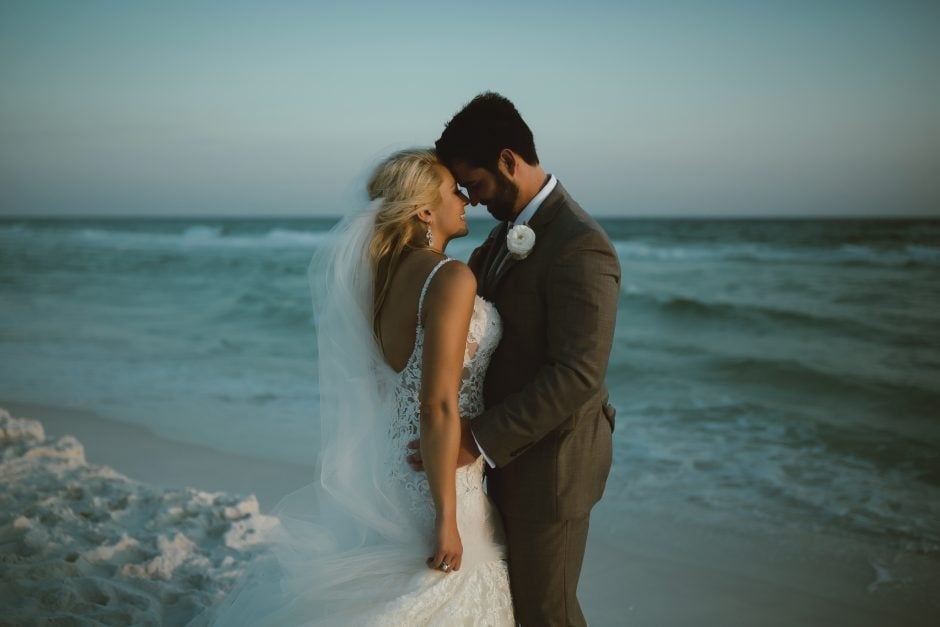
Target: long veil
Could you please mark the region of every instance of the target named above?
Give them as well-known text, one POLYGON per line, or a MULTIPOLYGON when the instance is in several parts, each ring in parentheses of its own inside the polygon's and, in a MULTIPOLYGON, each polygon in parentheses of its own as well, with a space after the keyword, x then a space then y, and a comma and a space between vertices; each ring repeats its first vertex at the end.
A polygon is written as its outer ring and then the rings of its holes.
POLYGON ((331 231, 328 243, 312 258, 308 273, 314 306, 318 343, 320 450, 318 480, 286 496, 272 511, 280 520, 270 540, 272 550, 249 565, 248 571, 208 620, 220 624, 346 624, 357 614, 403 595, 409 576, 428 554, 428 540, 411 524, 396 483, 388 481, 389 455, 404 457, 404 452, 389 451, 388 429, 396 408, 394 393, 396 375, 383 359, 373 335, 371 319, 373 281, 368 254, 378 201, 374 201, 365 211, 345 218, 331 231))
POLYGON ((346 218, 334 227, 332 241, 312 259, 308 273, 316 316, 320 394, 321 455, 320 500, 327 500, 335 506, 321 511, 324 517, 338 516, 338 520, 327 520, 340 546, 347 547, 373 543, 380 538, 403 542, 408 531, 401 501, 388 484, 386 460, 389 423, 396 410, 394 394, 396 375, 385 361, 373 336, 372 313, 373 276, 368 255, 377 207, 381 200, 376 200, 363 213, 346 218))

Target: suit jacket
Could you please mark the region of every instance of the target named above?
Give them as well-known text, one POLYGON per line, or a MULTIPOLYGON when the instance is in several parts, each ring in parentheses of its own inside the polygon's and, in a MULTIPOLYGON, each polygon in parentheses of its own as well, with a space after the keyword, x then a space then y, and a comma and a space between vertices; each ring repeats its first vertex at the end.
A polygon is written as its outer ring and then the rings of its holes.
POLYGON ((604 381, 613 338, 621 271, 615 250, 602 228, 571 198, 559 182, 529 222, 537 237, 533 250, 524 260, 507 259, 498 273, 486 281, 500 239, 506 236, 506 224, 497 225, 483 244, 473 252, 468 262, 478 279, 478 294, 494 303, 502 319, 503 337, 491 360, 484 383, 485 412, 473 419, 472 429, 478 442, 498 467, 487 469, 488 491, 504 516, 536 521, 554 521, 585 516, 602 495, 611 464, 614 415, 604 381))

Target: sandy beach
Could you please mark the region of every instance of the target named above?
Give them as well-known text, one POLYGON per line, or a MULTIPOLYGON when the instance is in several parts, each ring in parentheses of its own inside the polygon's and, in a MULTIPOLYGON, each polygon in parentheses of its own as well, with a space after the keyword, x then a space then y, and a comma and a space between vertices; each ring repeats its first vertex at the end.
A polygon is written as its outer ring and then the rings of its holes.
POLYGON ((113 468, 134 479, 162 488, 174 489, 192 487, 208 491, 257 496, 262 510, 270 510, 284 494, 312 481, 314 467, 287 463, 275 463, 163 438, 143 427, 101 418, 91 412, 67 408, 0 401, 0 407, 6 408, 12 415, 40 420, 49 436, 58 437, 70 434, 83 444, 89 463, 113 468))
MULTIPOLYGON (((650 516, 616 514, 612 503, 603 503, 595 509, 579 593, 590 624, 597 626, 632 625, 656 626, 801 625, 931 625, 940 615, 938 563, 926 557, 887 553, 851 540, 820 535, 759 537, 650 516)), ((72 546, 58 547, 61 554, 101 556, 103 547, 116 554, 147 526, 146 534, 157 539, 157 558, 142 551, 136 558, 125 550, 123 559, 98 560, 96 579, 110 572, 115 587, 88 584, 88 573, 49 567, 30 569, 30 583, 8 579, 32 559, 18 550, 32 505, 24 503, 22 512, 6 511, 0 533, 6 539, 4 584, 0 588, 0 604, 18 619, 11 624, 28 624, 49 618, 73 616, 104 606, 128 603, 128 589, 151 599, 146 611, 135 614, 136 621, 176 624, 223 592, 230 581, 224 571, 250 556, 243 543, 231 542, 225 547, 202 550, 198 534, 177 517, 167 516, 161 528, 134 518, 122 521, 91 511, 82 516, 102 516, 98 534, 71 534, 72 546), (45 601, 33 603, 30 617, 17 610, 22 593, 35 589, 46 591, 45 601), (197 581, 210 593, 188 597, 187 582, 197 581), (174 608, 161 608, 161 599, 174 599, 174 608), (172 591, 154 592, 155 580, 172 591), (184 578, 176 577, 174 569, 188 572, 184 578)), ((312 468, 261 461, 157 437, 144 428, 119 424, 79 410, 11 402, 1 403, 14 417, 38 419, 45 427, 46 443, 62 442, 62 436, 74 436, 83 445, 88 469, 107 475, 106 466, 143 485, 132 492, 199 495, 207 516, 218 503, 230 518, 263 523, 283 491, 308 482, 312 468), (262 512, 250 513, 250 494, 256 495, 262 512)), ((69 501, 76 488, 74 478, 46 488, 45 500, 69 501)), ((4 481, 24 481, 22 474, 9 474, 12 454, 4 456, 4 481)), ((119 625, 121 612, 97 617, 119 625)), ((104 489, 90 484, 83 490, 104 489)))

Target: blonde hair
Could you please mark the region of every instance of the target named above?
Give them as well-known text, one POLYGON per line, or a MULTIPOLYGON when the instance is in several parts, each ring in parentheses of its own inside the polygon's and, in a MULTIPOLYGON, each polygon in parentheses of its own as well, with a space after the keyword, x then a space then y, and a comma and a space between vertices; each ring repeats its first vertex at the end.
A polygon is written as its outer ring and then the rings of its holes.
POLYGON ((375 335, 379 337, 378 317, 388 295, 392 278, 405 253, 410 249, 427 247, 427 225, 416 216, 422 208, 434 206, 441 202, 440 187, 443 181, 437 168, 441 164, 435 152, 430 149, 413 148, 394 153, 377 166, 369 180, 367 188, 370 200, 382 199, 376 214, 374 230, 369 250, 374 279, 373 290, 373 327, 375 335))

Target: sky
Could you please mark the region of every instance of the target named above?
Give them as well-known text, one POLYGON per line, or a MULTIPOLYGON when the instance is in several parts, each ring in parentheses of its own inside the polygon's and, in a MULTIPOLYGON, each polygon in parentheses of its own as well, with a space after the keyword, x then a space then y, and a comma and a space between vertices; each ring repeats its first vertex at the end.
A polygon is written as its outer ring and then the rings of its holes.
POLYGON ((533 130, 541 162, 587 210, 599 216, 940 216, 940 3, 927 1, 652 2, 492 1, 439 2, 133 2, 0 0, 0 216, 222 216, 337 216, 361 204, 363 182, 374 163, 397 148, 432 144, 452 115, 480 91, 494 90, 511 99, 533 130))

